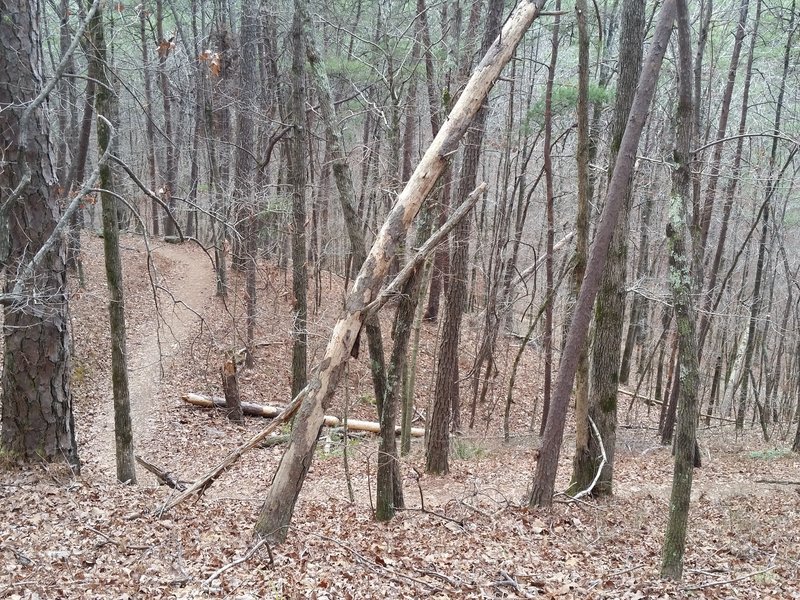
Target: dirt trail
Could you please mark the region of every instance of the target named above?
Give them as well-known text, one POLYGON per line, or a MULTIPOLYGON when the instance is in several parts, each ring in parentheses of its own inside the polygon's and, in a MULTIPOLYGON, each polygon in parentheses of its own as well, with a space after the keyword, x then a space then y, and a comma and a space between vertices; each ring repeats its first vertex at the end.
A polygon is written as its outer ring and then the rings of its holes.
MULTIPOLYGON (((191 341, 196 332, 205 307, 212 299, 215 285, 213 273, 208 262, 199 255, 197 249, 187 245, 161 244, 153 247, 154 260, 164 266, 159 270, 157 282, 163 289, 158 294, 159 310, 156 314, 151 292, 137 295, 143 300, 139 307, 133 307, 134 298, 125 298, 129 310, 150 311, 153 316, 145 323, 141 323, 127 331, 129 383, 134 441, 137 452, 146 452, 162 433, 157 430, 158 415, 164 409, 169 398, 174 397, 174 390, 165 389, 164 382, 168 380, 174 359, 191 341)), ((109 383, 108 390, 108 401, 102 403, 102 409, 94 420, 92 429, 98 454, 95 458, 100 469, 113 476, 115 471, 114 416, 109 383)))

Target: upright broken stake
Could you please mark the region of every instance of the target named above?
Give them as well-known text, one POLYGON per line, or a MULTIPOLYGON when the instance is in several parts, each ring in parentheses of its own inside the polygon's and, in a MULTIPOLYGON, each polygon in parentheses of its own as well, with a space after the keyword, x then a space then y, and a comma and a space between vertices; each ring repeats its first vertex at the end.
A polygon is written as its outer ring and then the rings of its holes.
POLYGON ((237 371, 236 362, 232 359, 227 359, 221 368, 221 373, 222 383, 227 410, 228 419, 235 422, 241 422, 243 419, 243 413, 241 401, 238 388, 237 371))

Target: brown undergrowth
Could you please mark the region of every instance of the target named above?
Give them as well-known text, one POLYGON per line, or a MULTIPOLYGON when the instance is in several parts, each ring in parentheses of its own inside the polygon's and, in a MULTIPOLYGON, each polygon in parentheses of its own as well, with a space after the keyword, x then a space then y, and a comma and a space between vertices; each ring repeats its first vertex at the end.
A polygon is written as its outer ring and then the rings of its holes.
MULTIPOLYGON (((535 349, 527 350, 517 381, 511 444, 502 442, 502 403, 507 375, 518 341, 502 339, 497 356, 499 371, 485 405, 478 406, 478 424, 454 442, 452 473, 443 479, 423 475, 422 442, 416 441, 402 468, 408 509, 387 525, 371 519, 377 447, 376 437, 353 438, 347 446, 355 503, 349 501, 342 460, 343 441, 331 432, 322 440, 301 497, 288 541, 278 548, 253 548, 252 525, 281 452, 281 446, 250 451, 201 498, 159 516, 158 509, 173 493, 140 468, 138 486, 120 486, 114 480, 106 305, 100 242, 87 236, 85 243, 88 286, 73 294, 75 410, 83 472, 78 478, 58 466, 19 468, 5 463, 0 471, 0 556, 0 597, 21 598, 518 598, 800 598, 800 496, 794 487, 759 480, 800 480, 800 462, 777 432, 774 446, 765 446, 755 430, 737 439, 728 425, 700 431, 705 467, 696 471, 685 579, 681 584, 660 581, 658 574, 672 472, 670 449, 659 447, 652 421, 639 406, 631 428, 620 428, 613 499, 570 503, 561 495, 551 511, 528 511, 524 502, 534 463, 536 438, 528 433, 532 409, 537 405, 539 357, 535 349)), ((198 247, 155 245, 151 271, 140 238, 123 238, 133 405, 137 453, 184 481, 199 476, 265 423, 254 418, 235 426, 218 413, 189 407, 179 401, 183 392, 220 394, 218 370, 225 354, 242 347, 243 302, 235 293, 225 303, 213 296, 213 274, 207 257, 198 247)), ((259 276, 259 326, 255 368, 240 373, 243 400, 280 404, 288 402, 290 352, 290 278, 264 262, 259 276)), ((376 418, 365 348, 337 395, 331 413, 341 416, 346 400, 354 418, 376 418)), ((341 304, 342 280, 323 273, 323 306, 312 308, 309 356, 319 358, 341 304)), ((425 324, 422 332, 416 406, 422 415, 429 400, 436 349, 436 325, 425 324)), ((475 349, 479 317, 473 317, 463 339, 462 376, 468 372, 475 349)), ((572 437, 567 436, 556 489, 569 485, 572 437)), ((383 314, 384 338, 389 342, 391 306, 383 314)), ((463 383, 465 403, 469 403, 469 384, 463 383)))

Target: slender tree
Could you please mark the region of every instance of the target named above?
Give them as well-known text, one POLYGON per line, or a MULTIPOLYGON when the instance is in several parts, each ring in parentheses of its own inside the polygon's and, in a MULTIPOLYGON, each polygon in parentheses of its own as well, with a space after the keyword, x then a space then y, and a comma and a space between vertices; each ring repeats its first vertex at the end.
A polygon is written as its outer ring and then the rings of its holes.
MULTIPOLYGON (((612 493, 613 471, 616 441, 618 374, 620 368, 621 344, 626 294, 626 275, 629 219, 634 172, 632 169, 623 189, 624 200, 611 242, 594 310, 594 332, 591 359, 589 416, 596 424, 606 452, 606 461, 599 479, 593 491, 594 495, 608 495, 612 493)), ((622 7, 620 30, 619 81, 618 81, 609 161, 612 172, 618 157, 621 142, 625 132, 641 72, 645 18, 644 3, 637 0, 625 0, 622 7)), ((581 422, 581 437, 589 436, 588 452, 577 453, 573 478, 579 491, 586 488, 593 479, 601 458, 600 443, 587 422, 581 422)))
POLYGON ((305 76, 306 55, 304 33, 304 17, 307 13, 306 0, 295 0, 295 9, 291 33, 292 43, 292 61, 291 74, 292 88, 290 101, 293 131, 289 156, 289 171, 288 178, 292 187, 292 265, 293 317, 292 394, 293 398, 305 387, 307 379, 307 296, 308 276, 306 258, 306 179, 305 76))
POLYGON ((679 58, 678 83, 678 99, 675 122, 676 136, 673 156, 672 191, 667 229, 669 248, 669 265, 668 280, 671 290, 679 344, 677 381, 679 389, 678 425, 675 446, 675 461, 668 523, 663 550, 661 575, 666 578, 681 579, 695 456, 695 436, 698 412, 699 368, 694 297, 697 288, 700 263, 700 239, 693 239, 689 231, 691 198, 690 152, 692 133, 692 58, 688 8, 685 0, 677 0, 677 23, 679 58))
MULTIPOLYGON (((126 344, 125 306, 122 276, 123 272, 119 244, 119 228, 117 208, 117 191, 113 169, 109 163, 104 163, 100 169, 100 177, 104 249, 106 273, 109 295, 109 318, 111 337, 111 358, 117 478, 121 483, 136 484, 133 436, 128 379, 126 344)), ((118 123, 118 113, 116 91, 106 45, 103 9, 101 5, 92 17, 89 27, 91 42, 90 60, 97 75, 96 111, 97 115, 97 141, 100 154, 106 153, 112 143, 110 123, 118 123)))
POLYGON ((548 422, 543 437, 529 501, 530 507, 551 505, 568 406, 581 351, 585 343, 593 305, 600 283, 600 279, 606 260, 616 222, 625 201, 627 182, 632 173, 639 141, 654 93, 662 61, 670 36, 675 15, 675 0, 666 0, 662 5, 650 50, 641 75, 606 196, 606 200, 587 265, 586 275, 583 280, 564 348, 554 390, 548 422))
MULTIPOLYGON (((426 443, 426 473, 445 474, 449 471, 449 429, 457 430, 460 426, 460 404, 458 354, 462 314, 466 306, 470 220, 466 217, 456 228, 452 237, 449 283, 446 301, 444 321, 442 325, 442 342, 439 350, 433 406, 426 443)), ((474 122, 465 137, 465 147, 457 194, 461 201, 466 201, 476 182, 488 108, 488 104, 483 104, 475 117, 474 122)), ((490 0, 482 46, 482 54, 486 54, 500 31, 502 12, 504 4, 503 0, 490 0)))

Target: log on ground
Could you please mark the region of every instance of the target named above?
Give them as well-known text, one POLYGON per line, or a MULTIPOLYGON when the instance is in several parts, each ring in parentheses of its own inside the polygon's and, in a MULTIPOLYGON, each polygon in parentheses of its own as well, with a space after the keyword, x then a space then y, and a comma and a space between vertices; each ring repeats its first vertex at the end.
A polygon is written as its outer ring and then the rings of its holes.
MULTIPOLYGON (((204 408, 227 408, 224 398, 214 397, 192 393, 182 395, 182 401, 192 405, 204 408)), ((241 402, 242 413, 246 415, 267 418, 275 418, 283 409, 279 407, 246 402, 241 402)), ((364 431, 377 434, 381 431, 379 422, 348 419, 346 423, 349 430, 358 431, 364 431)), ((340 427, 344 425, 338 417, 326 415, 324 425, 328 427, 340 427)), ((412 427, 411 432, 412 437, 423 437, 425 433, 423 428, 412 427)), ((396 427, 396 433, 400 434, 400 427, 396 427)))

